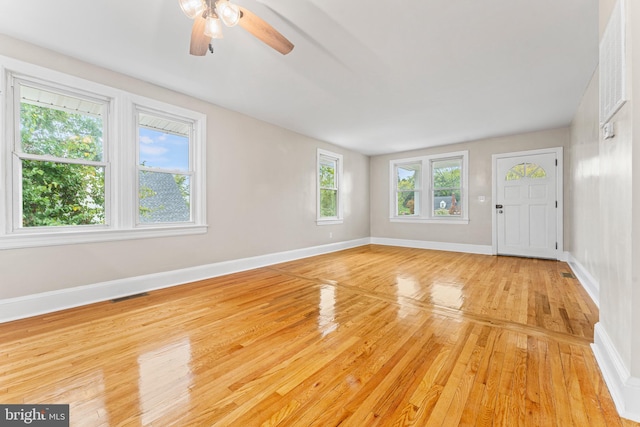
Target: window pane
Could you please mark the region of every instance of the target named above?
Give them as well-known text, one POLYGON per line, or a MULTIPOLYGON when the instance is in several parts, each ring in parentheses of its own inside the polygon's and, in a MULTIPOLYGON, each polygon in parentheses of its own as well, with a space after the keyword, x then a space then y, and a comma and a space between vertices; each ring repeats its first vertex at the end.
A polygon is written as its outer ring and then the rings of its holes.
POLYGON ((435 190, 433 200, 434 204, 433 209, 434 216, 461 216, 462 207, 461 190, 435 190))
POLYGON ((507 173, 505 180, 509 181, 522 179, 523 178, 531 178, 535 179, 540 178, 546 178, 546 172, 543 168, 536 164, 532 163, 521 163, 511 168, 507 173))
POLYGON ((147 223, 189 222, 191 218, 190 207, 190 184, 188 175, 174 174, 145 171, 139 171, 139 222, 147 223))
POLYGON ((321 156, 320 163, 320 169, 319 173, 320 183, 320 187, 322 188, 337 189, 336 182, 335 172, 337 167, 337 163, 335 159, 328 159, 321 156))
POLYGON ((530 170, 527 170, 527 177, 536 179, 537 178, 546 178, 546 173, 544 169, 540 167, 539 168, 530 170))
POLYGON ((413 191, 398 191, 397 195, 398 199, 397 202, 398 216, 407 215, 414 215, 416 212, 416 207, 418 206, 419 196, 419 192, 413 191))
POLYGON ((461 179, 462 159, 448 159, 450 160, 432 161, 433 185, 434 188, 461 188, 461 179))
POLYGON ((525 163, 521 163, 523 164, 516 165, 509 170, 506 175, 505 180, 510 181, 514 180, 518 180, 524 177, 525 175, 525 163))
POLYGON ((22 223, 23 227, 105 224, 105 172, 103 167, 28 160, 22 160, 22 204, 23 214, 22 223))
POLYGON ((103 161, 103 120, 101 116, 103 105, 78 98, 37 89, 21 86, 20 122, 21 142, 21 148, 24 153, 40 155, 49 155, 61 158, 78 159, 93 161, 103 161))
POLYGON ((417 185, 418 184, 420 165, 418 164, 411 165, 407 165, 397 166, 397 190, 413 190, 418 188, 417 185))
POLYGON ((142 166, 174 170, 189 171, 189 138, 191 131, 191 126, 190 124, 151 115, 143 113, 139 113, 139 159, 142 166))
POLYGON ((337 217, 337 190, 320 189, 320 205, 321 217, 337 217))
POLYGON ((342 163, 343 159, 342 155, 317 148, 317 201, 317 208, 316 217, 319 225, 335 223, 342 221, 342 198, 343 196, 341 186, 342 163))
POLYGON ((530 163, 526 163, 526 172, 525 176, 529 178, 544 178, 546 177, 546 173, 544 169, 538 165, 530 163))

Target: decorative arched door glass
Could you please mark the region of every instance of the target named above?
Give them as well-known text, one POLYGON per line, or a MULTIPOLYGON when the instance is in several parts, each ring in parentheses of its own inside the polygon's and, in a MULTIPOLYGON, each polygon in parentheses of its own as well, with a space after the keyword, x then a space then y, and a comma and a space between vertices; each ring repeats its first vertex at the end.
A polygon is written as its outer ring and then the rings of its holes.
POLYGON ((520 164, 513 166, 507 173, 504 180, 509 181, 518 180, 524 178, 531 178, 533 179, 546 178, 547 175, 545 170, 537 164, 533 163, 520 163, 520 164))

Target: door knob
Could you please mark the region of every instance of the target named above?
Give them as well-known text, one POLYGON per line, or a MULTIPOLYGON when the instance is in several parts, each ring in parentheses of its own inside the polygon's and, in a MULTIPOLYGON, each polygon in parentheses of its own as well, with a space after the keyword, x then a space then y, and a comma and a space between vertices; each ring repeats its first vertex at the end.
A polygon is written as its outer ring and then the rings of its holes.
POLYGON ((501 214, 503 213, 503 210, 499 209, 501 210, 498 210, 498 213, 501 214))

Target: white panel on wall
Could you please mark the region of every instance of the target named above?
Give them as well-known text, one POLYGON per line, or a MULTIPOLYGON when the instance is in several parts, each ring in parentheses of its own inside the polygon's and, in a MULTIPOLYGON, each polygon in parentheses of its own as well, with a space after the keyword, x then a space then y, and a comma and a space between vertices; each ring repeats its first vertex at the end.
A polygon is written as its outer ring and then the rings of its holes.
POLYGON ((604 33, 601 41, 599 50, 600 76, 599 86, 600 90, 600 121, 601 125, 606 124, 621 107, 625 102, 625 49, 624 0, 618 0, 615 5, 604 33))

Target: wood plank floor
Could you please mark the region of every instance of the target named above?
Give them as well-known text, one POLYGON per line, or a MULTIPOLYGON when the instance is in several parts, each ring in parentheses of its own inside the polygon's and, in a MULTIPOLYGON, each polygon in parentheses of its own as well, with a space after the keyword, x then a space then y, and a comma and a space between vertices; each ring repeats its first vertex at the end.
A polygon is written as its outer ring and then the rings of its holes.
POLYGON ((598 310, 575 279, 561 275, 571 270, 562 262, 453 253, 371 245, 162 290, 118 303, 107 302, 0 325, 0 403, 70 403, 72 426, 457 426, 635 426, 639 424, 619 418, 590 348, 598 310))

